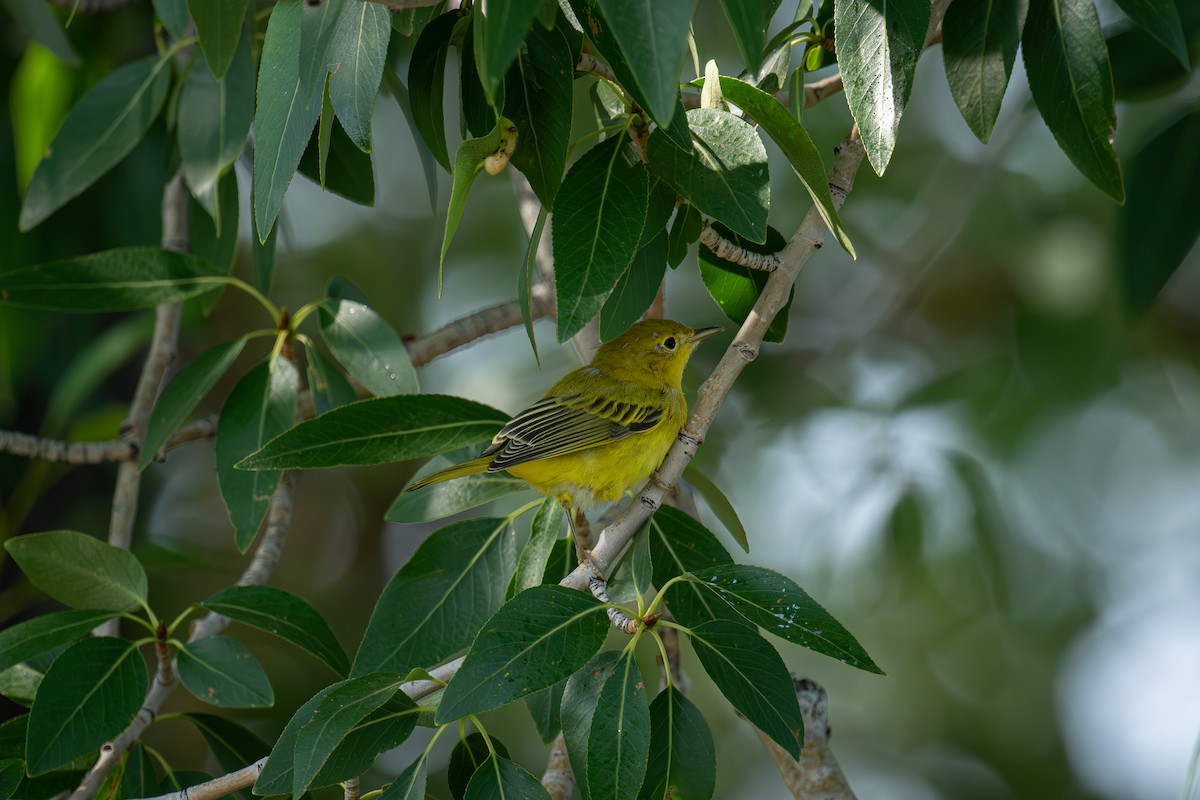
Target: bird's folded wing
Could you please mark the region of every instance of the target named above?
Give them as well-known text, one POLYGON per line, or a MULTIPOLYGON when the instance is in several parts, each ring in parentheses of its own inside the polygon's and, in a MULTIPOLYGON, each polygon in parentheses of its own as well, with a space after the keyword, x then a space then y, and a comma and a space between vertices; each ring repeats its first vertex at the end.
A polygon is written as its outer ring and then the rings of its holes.
POLYGON ((654 428, 663 417, 663 406, 611 400, 584 398, 577 394, 547 397, 521 412, 502 428, 483 455, 495 455, 488 471, 497 471, 530 461, 558 456, 612 442, 654 428))

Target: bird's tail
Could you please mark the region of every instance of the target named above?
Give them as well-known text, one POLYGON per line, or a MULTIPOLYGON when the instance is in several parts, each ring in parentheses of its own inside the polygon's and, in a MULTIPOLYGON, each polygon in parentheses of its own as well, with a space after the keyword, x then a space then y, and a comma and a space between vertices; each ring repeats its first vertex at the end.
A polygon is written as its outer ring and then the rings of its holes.
POLYGON ((486 471, 494 457, 489 455, 446 468, 423 478, 407 487, 404 491, 409 492, 419 489, 431 484, 479 473, 486 471))

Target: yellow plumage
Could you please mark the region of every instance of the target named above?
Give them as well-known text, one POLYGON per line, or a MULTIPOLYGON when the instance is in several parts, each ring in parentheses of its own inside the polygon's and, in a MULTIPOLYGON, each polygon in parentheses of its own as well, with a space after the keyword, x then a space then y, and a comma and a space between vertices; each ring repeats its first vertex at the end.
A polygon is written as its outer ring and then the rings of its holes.
POLYGON ((536 490, 557 500, 568 513, 568 519, 597 503, 617 501, 630 489, 643 483, 660 464, 685 422, 687 409, 680 382, 684 368, 697 343, 720 328, 693 329, 670 320, 649 320, 637 323, 616 339, 600 346, 591 364, 573 371, 555 383, 541 400, 519 413, 501 429, 480 457, 439 471, 409 486, 407 492, 430 484, 487 471, 505 471, 526 481, 536 490))

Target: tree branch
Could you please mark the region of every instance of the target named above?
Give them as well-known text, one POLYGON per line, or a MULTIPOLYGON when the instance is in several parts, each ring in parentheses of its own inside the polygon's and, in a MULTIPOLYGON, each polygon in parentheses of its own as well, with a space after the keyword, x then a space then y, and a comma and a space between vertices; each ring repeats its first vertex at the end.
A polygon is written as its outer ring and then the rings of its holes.
MULTIPOLYGON (((480 309, 445 325, 441 328, 426 335, 413 339, 406 344, 410 359, 414 367, 424 366, 439 357, 473 342, 485 336, 521 325, 523 320, 518 300, 511 300, 496 305, 480 309)), ((533 287, 530 314, 536 320, 547 315, 551 301, 549 292, 540 284, 533 287)))
POLYGON ((829 745, 831 730, 828 720, 828 699, 825 690, 811 679, 793 679, 804 721, 804 740, 799 760, 795 759, 762 731, 755 728, 756 733, 774 760, 792 797, 798 800, 857 800, 829 745))
POLYGON ((574 791, 576 783, 570 762, 564 736, 561 730, 551 746, 549 753, 547 767, 543 775, 541 782, 553 800, 569 800, 574 791))
POLYGON ((137 442, 123 439, 89 442, 72 442, 47 438, 11 431, 0 431, 0 452, 6 452, 17 456, 59 463, 76 464, 95 464, 127 460, 138 456, 137 442))
POLYGON ((268 757, 264 757, 254 763, 236 771, 203 783, 173 793, 157 796, 146 800, 216 800, 253 785, 257 779, 268 757))
POLYGON ((715 254, 719 258, 756 270, 767 272, 774 272, 779 268, 780 262, 778 254, 764 254, 755 252, 738 245, 722 236, 715 229, 711 221, 703 218, 699 241, 715 254))

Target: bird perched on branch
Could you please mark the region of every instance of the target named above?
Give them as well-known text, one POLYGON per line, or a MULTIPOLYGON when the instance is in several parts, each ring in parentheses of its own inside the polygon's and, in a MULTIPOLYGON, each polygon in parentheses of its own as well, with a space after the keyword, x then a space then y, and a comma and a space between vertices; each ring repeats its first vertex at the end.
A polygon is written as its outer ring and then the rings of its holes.
POLYGON ((535 490, 556 500, 566 513, 574 533, 586 520, 582 513, 598 503, 617 501, 630 489, 643 483, 662 461, 686 421, 686 403, 681 386, 682 373, 695 347, 705 338, 720 330, 719 326, 696 329, 668 320, 647 320, 635 324, 618 337, 600 346, 590 364, 571 372, 554 384, 542 399, 517 414, 499 431, 480 457, 435 473, 412 484, 405 491, 472 474, 504 470, 527 481, 535 490))

